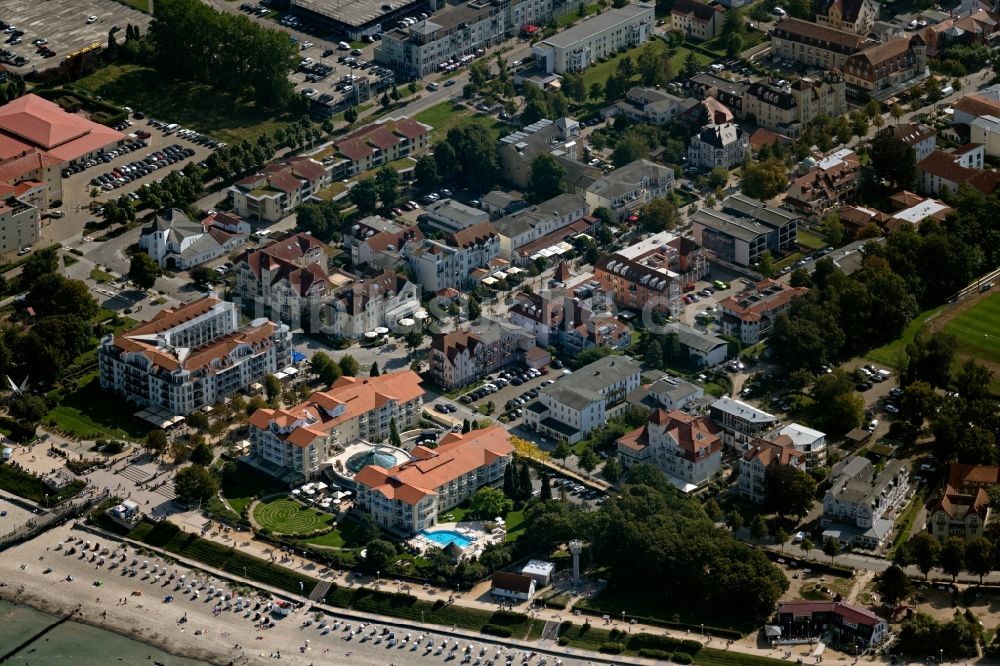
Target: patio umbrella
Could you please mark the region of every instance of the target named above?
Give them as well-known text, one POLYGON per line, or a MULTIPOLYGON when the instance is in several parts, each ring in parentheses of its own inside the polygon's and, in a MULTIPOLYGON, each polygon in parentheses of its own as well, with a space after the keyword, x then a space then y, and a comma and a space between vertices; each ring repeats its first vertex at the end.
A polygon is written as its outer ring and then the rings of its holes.
POLYGON ((399 321, 399 325, 402 326, 407 327, 415 325, 415 320, 410 318, 404 318, 399 321))
POLYGON ((370 339, 374 339, 378 337, 378 334, 374 331, 369 331, 364 334, 365 338, 370 339))
POLYGON ((389 333, 389 329, 385 327, 380 327, 375 328, 374 332, 379 335, 385 335, 389 333))
POLYGON ((299 489, 295 489, 291 491, 293 495, 299 495, 301 494, 301 490, 299 489))

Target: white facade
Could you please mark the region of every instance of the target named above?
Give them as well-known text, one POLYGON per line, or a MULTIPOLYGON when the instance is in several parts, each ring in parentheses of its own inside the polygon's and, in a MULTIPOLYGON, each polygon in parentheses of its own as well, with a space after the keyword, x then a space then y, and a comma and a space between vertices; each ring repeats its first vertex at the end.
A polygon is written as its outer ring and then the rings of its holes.
POLYGON ((230 233, 219 229, 206 228, 202 223, 190 220, 183 212, 177 209, 170 209, 156 215, 156 219, 142 231, 138 243, 161 268, 185 270, 225 255, 241 246, 246 241, 246 235, 230 233))
POLYGON ((609 10, 532 46, 536 64, 547 73, 559 74, 582 70, 601 59, 646 41, 652 36, 654 24, 654 5, 640 2, 609 10))
POLYGON ((792 423, 772 433, 772 439, 783 436, 790 439, 793 447, 807 456, 808 463, 812 466, 824 466, 826 461, 826 448, 825 433, 807 427, 797 423, 792 423))
POLYGON ((704 127, 701 132, 693 137, 688 149, 688 159, 691 166, 706 168, 722 167, 731 168, 743 164, 749 153, 749 137, 740 127, 732 123, 726 123, 719 125, 711 124, 704 127))
POLYGON ((483 223, 453 235, 444 241, 427 240, 419 247, 412 251, 408 258, 410 266, 423 289, 434 292, 450 287, 462 290, 471 286, 472 281, 470 275, 475 268, 486 267, 490 259, 500 258, 501 252, 501 242, 500 237, 490 223, 483 223))

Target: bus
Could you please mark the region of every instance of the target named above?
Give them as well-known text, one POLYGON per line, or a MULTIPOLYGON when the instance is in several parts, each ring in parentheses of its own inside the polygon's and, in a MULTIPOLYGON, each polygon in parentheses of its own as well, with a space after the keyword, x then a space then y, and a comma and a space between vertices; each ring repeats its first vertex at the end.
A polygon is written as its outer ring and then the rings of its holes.
POLYGON ((720 280, 715 280, 713 283, 714 288, 717 290, 725 290, 729 288, 728 284, 720 280))

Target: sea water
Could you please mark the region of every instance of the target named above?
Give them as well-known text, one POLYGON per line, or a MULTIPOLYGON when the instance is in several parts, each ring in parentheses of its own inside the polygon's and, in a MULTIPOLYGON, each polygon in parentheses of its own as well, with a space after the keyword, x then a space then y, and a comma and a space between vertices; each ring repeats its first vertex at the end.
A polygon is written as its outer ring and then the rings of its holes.
MULTIPOLYGON (((160 663, 170 666, 191 666, 208 663, 171 655, 157 648, 110 631, 75 622, 64 622, 13 656, 6 664, 21 666, 105 666, 160 663)), ((55 622, 58 618, 25 605, 0 600, 0 656, 4 655, 31 636, 55 622)))

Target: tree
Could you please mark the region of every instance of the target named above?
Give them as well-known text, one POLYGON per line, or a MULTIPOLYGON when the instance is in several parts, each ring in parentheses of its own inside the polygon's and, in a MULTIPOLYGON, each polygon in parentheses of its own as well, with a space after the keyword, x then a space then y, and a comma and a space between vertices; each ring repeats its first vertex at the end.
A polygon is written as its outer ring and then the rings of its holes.
POLYGON ((765 277, 769 277, 774 274, 775 270, 773 258, 769 250, 766 250, 759 256, 758 261, 757 270, 765 277))
POLYGON ((602 469, 601 475, 602 475, 604 479, 613 485, 617 484, 622 479, 623 471, 620 462, 616 456, 611 456, 608 459, 602 469))
MULTIPOLYGON (((517 484, 515 467, 513 463, 506 465, 504 470, 503 487, 503 492, 505 496, 511 499, 516 499, 517 495, 517 484)), ((463 434, 469 431, 466 427, 470 422, 466 419, 463 426, 463 434)))
POLYGON ((924 574, 926 580, 930 570, 934 567, 938 560, 941 550, 941 544, 937 539, 927 532, 920 532, 909 539, 907 548, 910 555, 920 571, 924 574))
POLYGON ((49 411, 44 399, 42 397, 28 393, 15 395, 9 402, 8 409, 11 415, 20 420, 33 424, 38 424, 49 411))
POLYGON ((816 490, 816 483, 812 476, 789 465, 777 464, 767 468, 764 481, 765 489, 765 506, 782 517, 788 515, 798 518, 807 515, 812 505, 816 490))
POLYGON ((534 203, 539 203, 549 200, 565 191, 565 170, 549 152, 541 152, 531 161, 531 172, 529 184, 529 200, 534 203))
POLYGON ((357 121, 358 117, 358 112, 357 107, 353 105, 344 110, 344 120, 350 125, 357 121))
POLYGON ((600 100, 604 98, 604 87, 598 82, 592 82, 588 90, 588 97, 592 100, 600 100))
POLYGON ((20 283, 23 289, 30 290, 38 279, 45 275, 56 273, 59 265, 59 259, 56 245, 51 245, 37 251, 30 255, 21 268, 20 283))
POLYGON ((209 421, 207 414, 202 411, 195 411, 187 416, 186 421, 188 426, 200 431, 204 431, 208 429, 209 421))
POLYGON ((643 357, 646 364, 652 368, 658 369, 663 367, 663 351, 659 342, 654 339, 648 346, 645 351, 643 357))
POLYGON ((984 575, 988 574, 993 569, 994 553, 994 549, 992 544, 986 537, 976 537, 968 541, 965 545, 964 559, 966 568, 969 573, 979 576, 980 585, 982 585, 984 575))
POLYGON ((789 540, 789 535, 787 531, 780 527, 778 527, 773 534, 775 544, 779 545, 781 552, 783 552, 784 545, 789 540))
POLYGON ((400 183, 400 178, 398 173, 393 167, 385 166, 376 173, 375 180, 375 186, 378 197, 383 207, 388 208, 395 204, 396 200, 399 196, 398 191, 400 183))
POLYGON ((218 483, 214 476, 204 467, 197 465, 191 465, 177 472, 174 477, 174 490, 178 499, 189 504, 205 502, 218 493, 218 483))
POLYGON ((327 385, 331 385, 342 374, 339 367, 325 352, 319 351, 314 353, 310 360, 310 368, 313 374, 317 375, 321 382, 327 385))
POLYGON ((282 389, 281 382, 272 374, 267 374, 264 379, 263 382, 268 401, 273 401, 276 397, 280 395, 282 389))
POLYGON ((541 485, 539 498, 542 502, 551 500, 553 497, 550 479, 548 474, 541 474, 541 485))
POLYGON ((617 143, 612 154, 612 162, 617 167, 621 167, 646 156, 649 152, 650 148, 646 140, 638 134, 630 132, 625 134, 621 140, 617 143))
POLYGON ((887 606, 891 607, 908 598, 913 594, 914 588, 912 582, 909 577, 900 566, 893 564, 880 575, 877 585, 877 590, 882 596, 887 606))
POLYGON ((531 479, 530 469, 527 463, 523 463, 520 468, 517 481, 518 498, 521 500, 526 501, 531 498, 532 494, 531 479))
POLYGON ((201 442, 192 449, 190 456, 190 460, 194 464, 206 467, 212 464, 214 457, 212 449, 207 443, 201 442))
POLYGON ((736 510, 732 510, 726 517, 725 521, 726 523, 734 533, 741 529, 744 525, 744 521, 742 515, 736 510))
MULTIPOLYGON (((462 434, 466 434, 471 431, 471 423, 469 419, 463 419, 462 434)), ((508 465, 508 470, 510 467, 508 465)))
POLYGON ((760 540, 764 538, 768 535, 768 527, 762 515, 758 514, 751 520, 750 527, 750 537, 755 540, 760 540))
POLYGON ((359 368, 358 363, 354 357, 349 354, 345 354, 340 358, 339 363, 342 375, 350 377, 356 376, 359 368))
POLYGON ((788 172, 783 162, 777 158, 770 158, 763 162, 751 162, 745 165, 743 171, 743 176, 741 184, 742 192, 748 196, 761 200, 769 200, 787 188, 788 182, 788 172))
POLYGON ((586 446, 578 457, 578 466, 589 474, 598 466, 598 458, 592 446, 586 446))
POLYGON ((917 381, 907 386, 900 401, 900 414, 914 429, 918 433, 922 430, 925 419, 934 414, 939 403, 939 397, 930 384, 924 381, 917 381))
POLYGON ((371 514, 365 513, 358 519, 358 539, 360 543, 369 544, 378 539, 381 534, 381 530, 375 518, 371 514))
POLYGON ((562 460, 564 465, 566 460, 572 453, 572 448, 565 438, 561 438, 557 443, 552 455, 557 459, 562 460))
POLYGON ((414 172, 418 186, 426 190, 432 189, 438 186, 440 179, 438 172, 437 163, 433 155, 428 154, 423 156, 417 161, 414 172))
POLYGON ((582 74, 570 73, 568 72, 563 75, 562 89, 575 103, 582 104, 586 101, 587 95, 587 89, 582 74))
POLYGON ((413 328, 404 335, 404 340, 406 345, 412 352, 419 348, 423 344, 424 334, 422 330, 418 328, 413 328))
POLYGON ((913 148, 896 137, 891 130, 878 132, 872 142, 870 156, 871 166, 877 177, 887 181, 894 189, 912 189, 917 179, 916 156, 913 148))
POLYGON ((485 126, 477 123, 470 123, 450 128, 444 141, 434 148, 438 171, 445 180, 452 176, 468 184, 475 184, 477 188, 488 188, 499 179, 499 152, 498 143, 491 130, 485 126), (452 155, 451 162, 443 165, 442 160, 447 159, 447 155, 438 153, 442 145, 448 145, 452 155))
POLYGON ((350 189, 348 196, 349 200, 354 204, 362 215, 368 215, 374 212, 377 208, 378 196, 378 189, 374 179, 369 178, 358 183, 350 189))
POLYGON ((821 228, 824 237, 828 244, 835 247, 839 247, 843 241, 844 235, 844 228, 841 222, 838 214, 834 211, 825 216, 821 228))
POLYGON ((166 450, 168 443, 166 433, 160 429, 149 430, 145 439, 145 449, 152 455, 157 456, 161 455, 166 450))
POLYGON ((954 582, 957 576, 965 567, 965 540, 959 537, 953 536, 947 538, 942 545, 938 557, 939 566, 946 573, 951 574, 954 582))
POLYGON ((369 372, 369 377, 378 377, 380 374, 380 370, 377 361, 372 363, 369 372))
POLYGON ((810 538, 806 537, 800 543, 800 547, 807 558, 811 552, 816 546, 810 538))
POLYGON ((968 403, 987 398, 989 397, 989 388, 993 372, 971 358, 964 361, 954 379, 955 388, 960 396, 968 403))
POLYGON ((366 544, 365 563, 369 568, 379 572, 386 570, 393 561, 397 554, 397 550, 395 544, 385 539, 378 538, 366 544))
POLYGON ((481 306, 479 301, 474 294, 470 294, 467 300, 469 322, 478 320, 481 314, 481 306))
POLYGON ((729 177, 729 171, 725 167, 717 166, 711 170, 708 176, 709 185, 714 189, 725 186, 728 181, 729 177))
POLYGON ((211 285, 215 278, 214 271, 203 265, 194 267, 188 272, 198 288, 205 290, 211 285))
POLYGON ((130 281, 139 289, 144 291, 149 289, 154 285, 156 280, 161 275, 161 270, 159 266, 149 255, 144 252, 137 252, 132 257, 128 274, 130 281))
POLYGON ((503 492, 494 488, 488 486, 484 486, 475 493, 471 501, 471 513, 480 519, 487 520, 491 520, 495 517, 504 517, 507 513, 513 509, 513 501, 505 496, 503 492))
POLYGON ((643 230, 652 232, 671 231, 678 225, 679 217, 676 206, 671 199, 663 198, 658 198, 644 205, 639 211, 639 224, 643 230))
POLYGON ((834 538, 827 538, 823 545, 823 552, 831 558, 831 563, 833 563, 835 557, 840 551, 840 541, 834 538))

